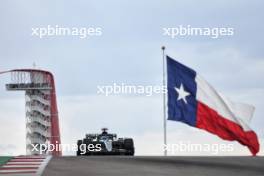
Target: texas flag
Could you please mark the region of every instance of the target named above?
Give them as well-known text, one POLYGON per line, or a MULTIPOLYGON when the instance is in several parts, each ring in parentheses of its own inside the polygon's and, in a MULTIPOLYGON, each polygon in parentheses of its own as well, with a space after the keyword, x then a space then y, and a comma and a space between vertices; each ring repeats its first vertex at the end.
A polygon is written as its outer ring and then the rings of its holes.
POLYGON ((256 133, 250 129, 249 124, 254 112, 254 107, 249 105, 234 102, 228 99, 219 93, 199 75, 192 69, 178 62, 167 56, 167 77, 168 99, 168 120, 180 121, 194 127, 203 129, 218 136, 223 139, 231 141, 237 140, 241 144, 247 146, 253 155, 257 154, 259 150, 259 142, 256 133))

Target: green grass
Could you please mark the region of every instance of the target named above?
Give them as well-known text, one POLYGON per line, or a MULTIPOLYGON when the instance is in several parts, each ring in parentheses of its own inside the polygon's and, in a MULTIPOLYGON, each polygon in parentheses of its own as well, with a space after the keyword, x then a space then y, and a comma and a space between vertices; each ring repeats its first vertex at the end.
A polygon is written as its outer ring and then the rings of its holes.
POLYGON ((0 166, 4 164, 13 157, 7 156, 0 156, 0 166))

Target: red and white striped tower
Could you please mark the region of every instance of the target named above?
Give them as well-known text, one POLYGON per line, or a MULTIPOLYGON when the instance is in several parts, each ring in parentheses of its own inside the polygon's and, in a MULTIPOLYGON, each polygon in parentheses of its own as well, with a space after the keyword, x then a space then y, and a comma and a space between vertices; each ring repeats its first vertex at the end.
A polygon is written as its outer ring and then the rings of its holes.
MULTIPOLYGON (((58 145, 61 143, 59 126, 58 113, 56 99, 55 82, 52 73, 44 70, 32 69, 17 69, 4 72, 0 72, 1 73, 11 72, 11 83, 6 84, 6 89, 10 91, 25 91, 26 107, 26 147, 27 155, 31 155, 40 154, 40 151, 32 150, 33 146, 30 144, 49 144, 58 145)), ((59 156, 61 155, 61 151, 55 149, 54 151, 44 153, 59 156)))

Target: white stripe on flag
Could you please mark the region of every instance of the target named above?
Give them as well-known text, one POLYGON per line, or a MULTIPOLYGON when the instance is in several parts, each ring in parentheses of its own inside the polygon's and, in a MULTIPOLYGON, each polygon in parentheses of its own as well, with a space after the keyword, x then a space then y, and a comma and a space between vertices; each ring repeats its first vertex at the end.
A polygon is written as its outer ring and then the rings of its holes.
POLYGON ((215 111, 224 118, 229 120, 241 126, 244 130, 245 131, 252 131, 247 123, 249 122, 253 115, 254 111, 254 107, 252 106, 239 103, 235 103, 226 98, 222 95, 221 95, 208 83, 199 75, 197 73, 195 80, 197 84, 197 88, 196 99, 202 103, 203 103, 215 111))

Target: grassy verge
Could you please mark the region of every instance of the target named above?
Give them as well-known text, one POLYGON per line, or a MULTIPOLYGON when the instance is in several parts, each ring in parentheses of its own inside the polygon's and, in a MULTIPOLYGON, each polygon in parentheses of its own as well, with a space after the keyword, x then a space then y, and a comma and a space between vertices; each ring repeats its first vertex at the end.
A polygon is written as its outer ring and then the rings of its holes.
POLYGON ((5 156, 0 156, 0 166, 1 166, 6 163, 6 162, 12 158, 13 157, 5 156))

